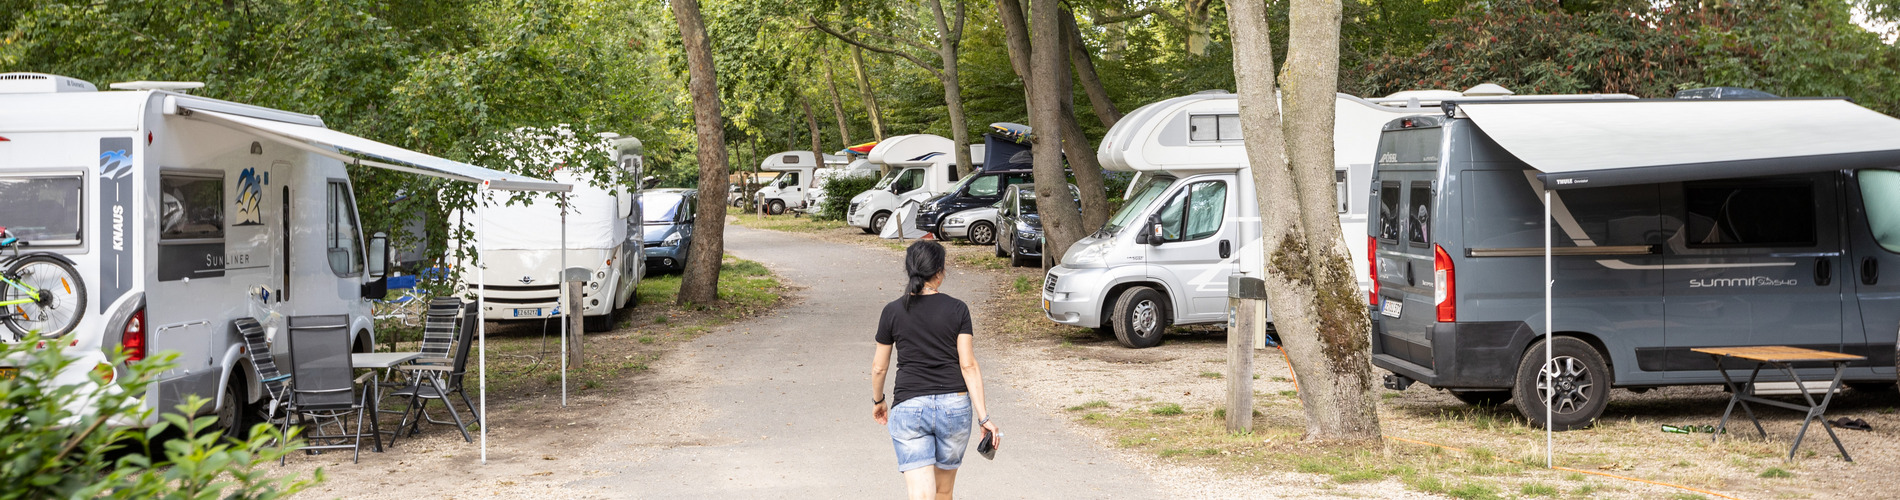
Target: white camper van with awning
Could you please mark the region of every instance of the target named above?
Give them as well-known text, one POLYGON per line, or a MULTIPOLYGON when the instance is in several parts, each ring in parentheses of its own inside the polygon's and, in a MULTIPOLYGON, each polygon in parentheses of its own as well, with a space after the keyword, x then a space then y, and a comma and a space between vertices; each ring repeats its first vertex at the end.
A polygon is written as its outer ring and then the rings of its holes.
MULTIPOLYGON (((904 204, 914 204, 947 191, 959 181, 953 143, 950 139, 930 134, 913 134, 893 137, 878 143, 868 155, 869 163, 888 166, 887 174, 871 189, 854 197, 849 206, 845 222, 868 233, 880 234, 885 224, 904 204)), ((979 146, 971 145, 971 157, 980 165, 983 149, 979 146)))
POLYGON ((231 323, 237 318, 255 318, 277 333, 290 316, 343 315, 357 350, 369 350, 375 331, 366 298, 382 297, 386 247, 361 228, 345 163, 482 183, 488 188, 564 190, 567 186, 462 164, 326 129, 319 117, 183 94, 201 84, 170 82, 115 84, 121 91, 101 92, 84 80, 34 73, 0 74, 0 225, 28 246, 6 249, 64 262, 78 276, 49 303, 9 310, 7 320, 44 318, 48 308, 73 324, 65 328, 13 328, 1 333, 8 342, 60 342, 78 359, 56 382, 77 383, 108 362, 114 349, 125 349, 136 363, 163 350, 179 353, 174 367, 161 373, 141 400, 146 408, 170 412, 189 395, 205 396, 220 419, 228 423, 265 393, 241 348, 246 344, 231 323))

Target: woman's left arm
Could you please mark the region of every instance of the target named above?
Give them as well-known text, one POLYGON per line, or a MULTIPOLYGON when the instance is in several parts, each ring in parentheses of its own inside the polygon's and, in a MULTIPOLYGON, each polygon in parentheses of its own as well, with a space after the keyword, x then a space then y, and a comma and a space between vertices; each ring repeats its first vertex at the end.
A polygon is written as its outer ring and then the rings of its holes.
POLYGON ((985 421, 981 426, 993 435, 992 445, 1000 449, 1001 436, 999 428, 994 421, 987 421, 990 415, 987 409, 980 367, 974 354, 974 335, 965 333, 957 335, 957 348, 961 373, 970 395, 974 412, 979 421, 985 421))

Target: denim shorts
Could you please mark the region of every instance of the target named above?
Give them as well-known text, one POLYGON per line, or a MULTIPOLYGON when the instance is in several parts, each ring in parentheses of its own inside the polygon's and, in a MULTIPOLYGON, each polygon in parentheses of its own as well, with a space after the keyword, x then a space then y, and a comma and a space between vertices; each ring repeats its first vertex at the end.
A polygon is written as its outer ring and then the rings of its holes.
POLYGON ((954 470, 960 466, 971 435, 972 409, 967 392, 914 397, 904 401, 889 411, 888 429, 892 438, 899 464, 898 470, 902 472, 933 465, 939 469, 954 470))

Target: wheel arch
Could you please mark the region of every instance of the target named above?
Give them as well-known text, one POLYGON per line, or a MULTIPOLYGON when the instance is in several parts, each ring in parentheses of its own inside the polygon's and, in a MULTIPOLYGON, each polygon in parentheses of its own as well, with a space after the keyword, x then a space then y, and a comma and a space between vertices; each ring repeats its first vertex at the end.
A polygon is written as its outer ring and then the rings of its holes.
POLYGON ((1170 322, 1176 318, 1173 304, 1174 298, 1167 286, 1159 282, 1142 279, 1137 279, 1115 283, 1111 286, 1103 296, 1101 313, 1099 317, 1103 319, 1102 324, 1112 324, 1111 318, 1113 317, 1115 304, 1123 294, 1134 287, 1145 286, 1156 289, 1163 298, 1161 305, 1168 316, 1170 322))

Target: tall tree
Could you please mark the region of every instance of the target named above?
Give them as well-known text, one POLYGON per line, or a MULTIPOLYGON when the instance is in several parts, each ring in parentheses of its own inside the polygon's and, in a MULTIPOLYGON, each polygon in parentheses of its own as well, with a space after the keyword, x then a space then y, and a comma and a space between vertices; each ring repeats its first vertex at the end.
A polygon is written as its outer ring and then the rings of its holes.
POLYGON ((1031 3, 1031 19, 1029 75, 1025 79, 1030 89, 1030 117, 1034 130, 1032 143, 1038 154, 1034 155, 1033 175, 1038 206, 1045 233, 1044 255, 1062 256, 1074 242, 1086 235, 1079 207, 1066 188, 1068 184, 1062 155, 1053 153, 1062 149, 1068 128, 1062 120, 1063 111, 1062 100, 1067 94, 1062 82, 1069 69, 1068 60, 1069 49, 1065 43, 1060 3, 1049 0, 1042 0, 1031 3))
POLYGON ((814 16, 808 19, 814 27, 853 46, 879 53, 900 57, 937 76, 944 90, 947 113, 949 115, 959 173, 967 174, 973 171, 973 163, 969 151, 969 129, 963 103, 958 64, 966 16, 964 0, 954 0, 953 11, 945 11, 941 0, 928 0, 928 5, 935 28, 935 44, 864 26, 853 26, 842 30, 831 27, 814 16), (908 50, 917 50, 937 55, 938 62, 932 63, 908 50), (861 39, 860 35, 881 40, 892 45, 880 45, 861 39))
MULTIPOLYGON (((998 12, 1003 25, 1013 68, 1022 80, 1030 103, 1030 120, 1035 130, 1034 143, 1040 150, 1036 164, 1041 166, 1041 156, 1055 156, 1054 147, 1060 146, 1074 175, 1080 198, 1064 204, 1079 202, 1079 218, 1073 222, 1075 233, 1046 233, 1045 264, 1058 261, 1069 245, 1094 229, 1103 226, 1109 216, 1104 174, 1093 147, 1077 121, 1073 104, 1074 80, 1068 66, 1073 63, 1074 37, 1080 33, 1072 29, 1075 16, 1065 8, 1059 8, 1054 32, 1031 36, 1019 0, 996 0, 998 12), (1049 92, 1054 101, 1053 121, 1044 121, 1037 93, 1049 92), (1061 53, 1055 67, 1043 69, 1041 60, 1031 60, 1044 49, 1061 53), (1045 75, 1052 79, 1050 87, 1040 86, 1038 80, 1045 75)), ((1055 205, 1039 202, 1046 222, 1055 205)), ((1059 157, 1056 161, 1058 170, 1062 162, 1059 157)), ((1039 173, 1038 184, 1043 182, 1039 173)))
POLYGON ((717 301, 717 287, 723 254, 723 229, 725 216, 728 166, 719 88, 711 45, 697 0, 670 0, 670 4, 680 29, 689 76, 688 88, 692 98, 699 167, 698 189, 700 193, 696 206, 695 231, 677 299, 680 304, 712 305, 717 301))
POLYGON ((1064 18, 1071 50, 1070 58, 1078 80, 1082 84, 1097 117, 1105 127, 1111 127, 1122 117, 1122 113, 1114 104, 1095 69, 1092 52, 1088 47, 1086 41, 1082 36, 1073 14, 1065 12, 1064 18))
POLYGON ((1242 126, 1261 211, 1266 285, 1269 306, 1301 384, 1300 394, 1306 418, 1306 440, 1373 441, 1380 439, 1368 340, 1369 318, 1357 289, 1350 256, 1337 219, 1333 163, 1334 107, 1337 72, 1341 7, 1339 0, 1292 0, 1285 80, 1278 85, 1285 98, 1277 97, 1266 0, 1228 0, 1229 21, 1234 43, 1234 66, 1239 94, 1242 126))
MULTIPOLYGON (((845 147, 853 146, 847 116, 844 110, 831 64, 822 63, 820 64, 824 69, 824 76, 839 133, 840 140, 845 147)), ((829 61, 829 43, 821 43, 821 47, 826 47, 823 52, 825 61, 829 61)))
POLYGON ((885 136, 882 116, 874 90, 866 68, 861 47, 851 46, 852 66, 859 89, 861 98, 872 126, 873 135, 876 140, 881 142, 885 136))

